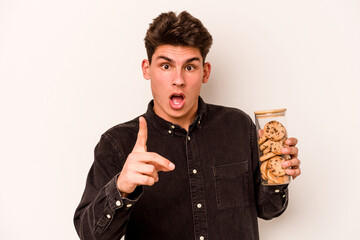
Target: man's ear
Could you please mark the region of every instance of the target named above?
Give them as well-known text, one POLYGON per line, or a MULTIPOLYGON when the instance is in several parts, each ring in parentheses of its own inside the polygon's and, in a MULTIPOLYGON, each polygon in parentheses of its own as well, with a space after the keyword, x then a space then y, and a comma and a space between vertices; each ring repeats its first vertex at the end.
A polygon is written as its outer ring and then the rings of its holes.
POLYGON ((148 60, 146 59, 145 58, 142 62, 142 70, 144 79, 149 80, 150 80, 150 64, 148 60))
POLYGON ((202 83, 207 83, 209 79, 211 70, 211 64, 208 62, 204 64, 203 71, 203 76, 202 83))

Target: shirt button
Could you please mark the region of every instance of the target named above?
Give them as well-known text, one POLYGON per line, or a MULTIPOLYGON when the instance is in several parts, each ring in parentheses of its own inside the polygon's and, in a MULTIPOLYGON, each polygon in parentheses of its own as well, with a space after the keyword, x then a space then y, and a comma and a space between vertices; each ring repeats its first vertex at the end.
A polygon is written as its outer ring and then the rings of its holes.
POLYGON ((283 198, 287 197, 285 196, 287 195, 283 195, 283 198))
POLYGON ((116 201, 116 205, 119 206, 121 205, 121 203, 118 199, 118 201, 116 201))
POLYGON ((275 193, 279 193, 280 191, 281 190, 277 189, 276 188, 275 193))
POLYGON ((132 206, 132 204, 127 204, 127 206, 128 208, 132 206))
POLYGON ((199 203, 198 205, 197 203, 197 207, 200 208, 203 206, 199 203))
POLYGON ((202 236, 201 235, 199 239, 201 240, 203 240, 206 239, 202 236))
POLYGON ((197 170, 195 169, 193 169, 193 174, 196 174, 197 172, 197 170))
POLYGON ((171 134, 172 134, 172 130, 168 130, 168 133, 171 134))
POLYGON ((186 137, 189 139, 187 140, 191 140, 190 136, 186 137))
POLYGON ((110 216, 112 215, 108 214, 105 216, 109 219, 112 217, 110 216))
POLYGON ((170 126, 172 127, 170 128, 175 129, 175 126, 173 125, 170 126))

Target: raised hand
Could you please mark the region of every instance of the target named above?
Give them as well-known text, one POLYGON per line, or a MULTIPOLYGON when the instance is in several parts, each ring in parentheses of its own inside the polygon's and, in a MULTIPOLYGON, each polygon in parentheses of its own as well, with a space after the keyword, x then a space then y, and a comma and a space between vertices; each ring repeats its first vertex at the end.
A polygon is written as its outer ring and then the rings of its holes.
POLYGON ((117 186, 121 193, 124 197, 133 192, 138 185, 146 185, 151 186, 155 184, 159 179, 158 175, 158 171, 163 171, 165 172, 174 170, 175 166, 172 162, 158 154, 154 152, 147 152, 147 124, 145 118, 141 117, 139 119, 139 129, 137 139, 132 151, 128 156, 126 161, 120 174, 117 180, 117 186))

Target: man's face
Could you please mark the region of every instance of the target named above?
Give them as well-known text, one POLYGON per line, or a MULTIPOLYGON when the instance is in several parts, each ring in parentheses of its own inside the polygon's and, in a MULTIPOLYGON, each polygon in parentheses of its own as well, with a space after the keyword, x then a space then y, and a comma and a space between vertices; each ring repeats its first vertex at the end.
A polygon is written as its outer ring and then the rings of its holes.
POLYGON ((151 80, 151 87, 154 100, 154 110, 156 114, 166 120, 187 128, 190 123, 194 120, 198 106, 198 99, 202 84, 207 82, 209 78, 211 67, 209 63, 203 64, 203 60, 201 55, 199 49, 191 47, 187 47, 168 45, 162 45, 157 47, 153 55, 151 65, 148 60, 143 60, 142 65, 144 79, 151 80))

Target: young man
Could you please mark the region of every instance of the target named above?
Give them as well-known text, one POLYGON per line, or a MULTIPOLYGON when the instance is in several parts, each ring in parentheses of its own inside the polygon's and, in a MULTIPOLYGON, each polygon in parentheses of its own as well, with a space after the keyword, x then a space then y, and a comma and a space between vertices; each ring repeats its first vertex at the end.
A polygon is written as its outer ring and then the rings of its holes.
MULTIPOLYGON (((75 226, 81 239, 119 239, 124 235, 126 240, 161 239, 197 240, 218 239, 259 239, 257 217, 268 219, 279 216, 286 208, 288 201, 287 185, 281 186, 262 186, 260 182, 256 129, 249 116, 240 110, 207 104, 199 96, 202 84, 208 81, 212 65, 204 61, 212 43, 212 37, 200 21, 186 12, 182 12, 177 16, 172 12, 160 14, 149 27, 145 38, 148 60, 143 60, 142 67, 144 78, 150 80, 153 97, 145 114, 129 122, 117 125, 104 133, 95 149, 95 159, 88 176, 85 191, 74 217, 75 226)), ((296 138, 286 139, 289 147, 282 149, 283 153, 293 155, 292 159, 283 163, 287 173, 294 178, 300 174, 299 161, 297 157, 296 138)))

